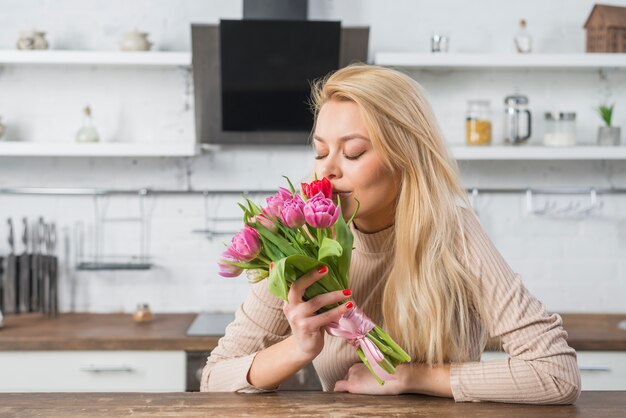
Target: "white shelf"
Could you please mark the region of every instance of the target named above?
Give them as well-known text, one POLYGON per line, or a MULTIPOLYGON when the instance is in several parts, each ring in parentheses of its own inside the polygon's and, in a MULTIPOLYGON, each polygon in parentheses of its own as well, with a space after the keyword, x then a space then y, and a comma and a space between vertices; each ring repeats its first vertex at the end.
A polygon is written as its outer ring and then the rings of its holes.
POLYGON ((192 143, 171 144, 167 143, 83 143, 39 142, 0 142, 0 157, 11 156, 54 157, 184 157, 196 155, 196 145, 192 143))
POLYGON ((0 50, 0 65, 13 64, 38 65, 100 65, 123 66, 162 66, 187 67, 191 66, 191 52, 169 52, 153 51, 137 52, 115 51, 80 51, 58 50, 0 50))
POLYGON ((435 53, 431 54, 398 52, 380 52, 375 54, 375 64, 385 66, 420 68, 470 68, 531 69, 588 69, 613 68, 626 69, 626 53, 596 53, 562 54, 487 54, 435 53))
POLYGON ((626 146, 586 146, 564 147, 524 146, 468 146, 459 145, 450 147, 454 157, 458 160, 567 160, 626 160, 626 146))

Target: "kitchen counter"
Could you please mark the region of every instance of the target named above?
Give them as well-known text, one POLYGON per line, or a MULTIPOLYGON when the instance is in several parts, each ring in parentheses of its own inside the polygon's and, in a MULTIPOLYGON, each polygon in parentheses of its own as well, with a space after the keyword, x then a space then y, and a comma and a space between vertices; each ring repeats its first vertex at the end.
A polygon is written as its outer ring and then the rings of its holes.
MULTIPOLYGON (((5 317, 5 327, 0 329, 0 350, 165 350, 210 351, 217 345, 218 337, 187 336, 186 331, 196 315, 192 313, 176 314, 155 314, 152 322, 143 324, 134 322, 130 314, 101 314, 70 313, 51 318, 37 314, 10 315, 5 317)), ((568 343, 577 350, 592 350, 615 351, 626 350, 626 330, 618 328, 619 322, 626 319, 626 314, 562 314, 565 328, 569 334, 568 343)), ((493 349, 498 347, 497 341, 493 341, 487 346, 493 349)))
POLYGON ((171 314, 160 313, 154 315, 154 319, 147 323, 138 323, 133 320, 131 314, 110 314, 69 313, 60 315, 55 319, 39 314, 5 315, 5 326, 0 329, 0 350, 164 350, 209 351, 216 347, 219 337, 186 336, 186 331, 196 315, 195 313, 171 314))
POLYGON ((0 416, 69 416, 73 417, 114 416, 284 416, 312 417, 375 416, 455 416, 472 417, 497 416, 510 418, 521 417, 576 417, 587 416, 596 418, 609 417, 623 417, 626 409, 626 391, 607 392, 583 392, 575 405, 532 405, 485 403, 456 403, 451 399, 414 395, 388 396, 370 396, 341 393, 301 392, 280 392, 260 394, 208 393, 108 393, 104 394, 90 393, 18 393, 0 394, 0 416))

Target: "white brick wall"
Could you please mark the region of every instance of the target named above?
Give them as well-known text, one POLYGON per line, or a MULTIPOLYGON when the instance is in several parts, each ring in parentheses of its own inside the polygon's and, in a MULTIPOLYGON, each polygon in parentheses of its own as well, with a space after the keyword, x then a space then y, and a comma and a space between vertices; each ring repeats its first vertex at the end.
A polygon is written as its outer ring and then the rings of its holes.
MULTIPOLYGON (((73 268, 75 223, 93 224, 93 201, 86 197, 0 196, 0 253, 7 252, 5 217, 44 217, 59 224, 62 260, 61 309, 98 312, 132 311, 137 303, 148 302, 155 311, 234 310, 249 288, 245 279, 223 279, 216 275, 215 260, 228 236, 209 240, 190 231, 205 227, 202 197, 161 196, 151 199, 151 252, 158 267, 144 272, 76 272, 73 268), (67 233, 70 241, 69 259, 64 256, 63 236, 67 233)), ((193 135, 193 96, 186 89, 187 74, 179 70, 140 70, 93 68, 56 68, 0 67, 0 114, 10 127, 9 136, 37 141, 70 141, 80 123, 80 108, 90 102, 104 141, 178 141, 193 135)), ((479 195, 476 207, 489 236, 528 286, 552 311, 626 312, 626 196, 600 196, 605 206, 598 216, 588 219, 547 219, 524 214, 524 195, 479 195)), ((410 1, 325 1, 311 2, 311 18, 338 18, 349 24, 371 25, 371 51, 427 51, 430 33, 444 29, 451 36, 451 51, 476 52, 509 52, 519 18, 527 18, 537 52, 583 52, 584 44, 582 25, 594 2, 565 0, 516 2, 410 1)), ((144 159, 0 158, 0 187, 14 186, 132 188, 186 188, 188 165, 191 170, 190 183, 193 188, 274 188, 282 184, 283 173, 296 181, 306 175, 313 161, 306 148, 235 147, 191 159, 167 158, 144 159)), ((19 30, 35 27, 47 31, 51 47, 62 49, 115 49, 121 33, 133 27, 149 32, 157 50, 189 50, 189 22, 216 22, 220 18, 240 18, 242 3, 233 1, 138 1, 4 0, 0 17, 0 50, 13 48, 19 30)), ((616 106, 616 124, 626 129, 626 73, 609 71, 606 80, 600 80, 597 71, 561 73, 547 71, 423 73, 412 73, 426 87, 448 142, 462 143, 466 100, 475 96, 491 99, 496 136, 501 130, 500 115, 503 97, 518 88, 529 97, 535 123, 535 142, 542 138, 542 112, 555 107, 576 111, 581 142, 593 143, 599 120, 590 109, 610 92, 616 106)), ((569 162, 545 161, 541 162, 461 162, 463 181, 467 187, 626 186, 626 162, 569 162)), ((139 248, 137 231, 115 226, 106 237, 106 247, 116 251, 139 248)), ((212 200, 210 216, 240 216, 234 198, 212 200)), ((109 209, 137 208, 134 198, 114 198, 109 209)), ((220 227, 238 228, 237 223, 220 227)))

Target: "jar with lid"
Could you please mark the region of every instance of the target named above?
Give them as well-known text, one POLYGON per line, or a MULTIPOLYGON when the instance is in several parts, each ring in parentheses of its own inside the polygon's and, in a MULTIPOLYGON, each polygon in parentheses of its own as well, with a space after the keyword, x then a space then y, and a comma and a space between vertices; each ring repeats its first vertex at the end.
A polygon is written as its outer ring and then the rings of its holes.
POLYGON ((136 310, 133 314, 133 318, 136 322, 143 323, 149 322, 152 320, 153 316, 148 304, 139 304, 136 310))
POLYGON ((545 123, 544 146, 576 146, 576 112, 545 112, 545 123))
POLYGON ((490 145, 492 138, 492 127, 491 118, 490 101, 486 100, 470 100, 468 103, 468 107, 466 117, 466 145, 490 145))

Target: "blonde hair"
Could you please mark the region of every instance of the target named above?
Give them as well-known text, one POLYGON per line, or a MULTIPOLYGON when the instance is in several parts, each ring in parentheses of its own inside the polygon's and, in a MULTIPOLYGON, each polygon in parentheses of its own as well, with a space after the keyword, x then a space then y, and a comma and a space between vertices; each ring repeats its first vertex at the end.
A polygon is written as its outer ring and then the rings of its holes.
POLYGON ((435 365, 447 362, 468 360, 478 348, 472 346, 471 336, 483 319, 476 304, 477 284, 458 257, 468 257, 463 231, 462 210, 474 215, 462 206, 469 207, 466 194, 459 181, 457 164, 449 154, 433 113, 419 84, 406 75, 388 68, 357 64, 339 70, 314 84, 312 90, 312 105, 316 119, 323 104, 329 101, 353 101, 359 106, 374 148, 390 172, 401 179, 400 190, 397 200, 394 227, 394 257, 384 292, 382 307, 386 330, 405 348, 414 361, 435 365))

